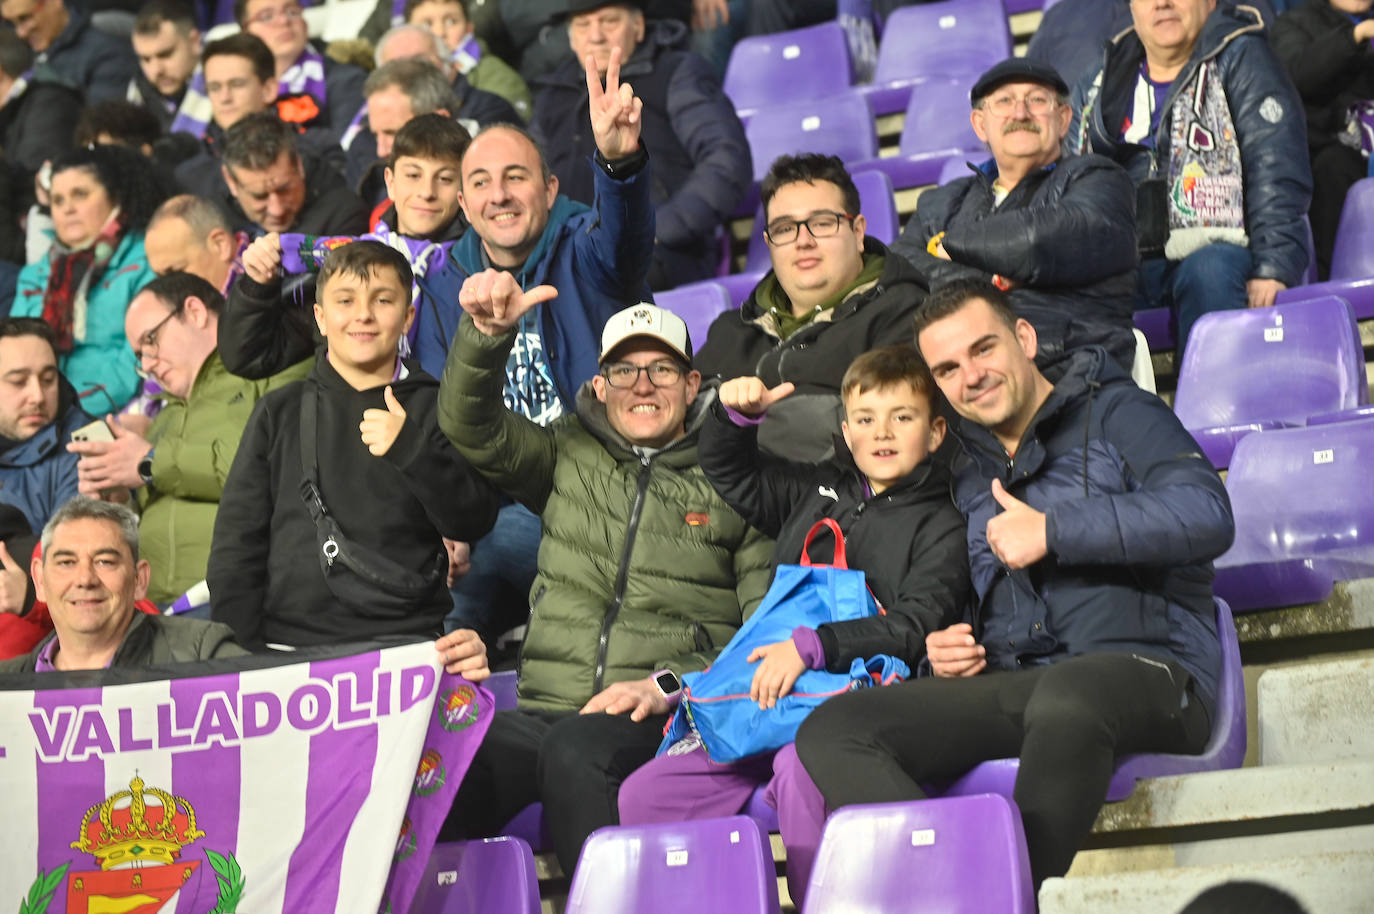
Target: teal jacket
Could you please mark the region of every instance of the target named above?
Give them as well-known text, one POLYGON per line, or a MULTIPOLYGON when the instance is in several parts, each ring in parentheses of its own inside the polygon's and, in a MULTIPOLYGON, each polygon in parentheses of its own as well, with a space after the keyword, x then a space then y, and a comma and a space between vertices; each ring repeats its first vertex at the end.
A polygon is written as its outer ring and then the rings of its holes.
MULTIPOLYGON (((142 234, 130 232, 121 240, 101 278, 88 293, 85 339, 77 342, 72 351, 59 358, 59 369, 77 390, 82 408, 94 415, 118 411, 136 394, 139 384, 136 360, 124 333, 124 317, 129 302, 155 275, 147 265, 142 234)), ((42 317, 43 298, 48 284, 52 262, 50 256, 21 268, 11 315, 17 317, 42 317)))

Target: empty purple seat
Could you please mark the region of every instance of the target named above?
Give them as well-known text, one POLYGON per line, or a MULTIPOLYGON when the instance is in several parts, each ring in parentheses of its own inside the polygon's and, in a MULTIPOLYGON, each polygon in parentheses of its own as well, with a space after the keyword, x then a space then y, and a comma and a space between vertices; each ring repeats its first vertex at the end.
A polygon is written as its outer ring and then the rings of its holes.
POLYGON ((1366 178, 1358 181, 1349 189, 1343 207, 1332 255, 1330 279, 1356 279, 1374 276, 1374 178, 1366 178))
POLYGON ((730 298, 732 308, 737 309, 745 302, 753 290, 769 269, 769 265, 765 262, 763 270, 753 271, 747 270, 742 273, 719 277, 715 281, 725 288, 730 298))
POLYGON ((1374 275, 1356 279, 1333 280, 1311 283, 1278 292, 1277 304, 1285 304, 1333 295, 1343 298, 1349 304, 1356 319, 1363 320, 1374 318, 1374 275))
POLYGON ((954 157, 961 161, 987 159, 986 151, 974 132, 970 122, 969 91, 978 75, 967 74, 923 82, 911 92, 897 156, 854 163, 853 169, 877 169, 887 174, 897 190, 936 183, 947 160, 954 157))
POLYGON ((1216 467, 1227 468, 1237 441, 1249 433, 1303 425, 1311 415, 1355 407, 1369 401, 1363 353, 1353 315, 1344 299, 1332 296, 1262 309, 1229 310, 1206 314, 1195 323, 1180 372, 1175 399, 1175 412, 1216 467))
POLYGON ((1000 795, 980 795, 897 803, 856 805, 837 810, 826 823, 806 895, 805 914, 848 914, 852 912, 937 912, 951 914, 1034 914, 1036 906, 1020 812, 1012 801, 1000 795))
POLYGON ((1044 0, 1005 0, 1006 11, 1008 15, 1012 15, 1039 10, 1042 10, 1043 6, 1044 0))
MULTIPOLYGON (((872 85, 865 90, 877 115, 895 114, 903 110, 914 87, 931 79, 942 80, 957 74, 980 74, 992 65, 1012 55, 1012 42, 1002 0, 944 0, 897 9, 885 21, 872 85)), ((963 117, 967 121, 968 95, 962 97, 963 117)))
POLYGON ((758 109, 803 98, 818 98, 844 90, 853 82, 847 38, 841 26, 833 21, 802 29, 741 39, 732 50, 723 82, 724 92, 729 96, 741 118, 749 118, 758 109))
POLYGON ((864 97, 850 90, 842 95, 772 106, 758 111, 749 121, 746 132, 754 163, 754 181, 761 181, 774 160, 780 155, 809 152, 835 155, 847 162, 871 159, 877 155, 878 143, 873 116, 864 97))
MULTIPOLYGON (((1245 757, 1247 723, 1244 679, 1237 635, 1230 608, 1219 596, 1216 600, 1216 623, 1222 651, 1222 665, 1212 735, 1200 755, 1153 753, 1128 755, 1120 759, 1109 786, 1106 799, 1111 803, 1130 797, 1137 779, 1168 776, 1240 767, 1245 757)), ((1019 759, 1001 759, 982 763, 938 793, 944 796, 965 796, 987 793, 995 793, 1009 798, 1013 796, 1019 759)))
POLYGON ((687 326, 690 341, 694 351, 699 350, 706 340, 707 332, 712 321, 720 314, 732 307, 730 295, 724 285, 716 281, 705 281, 682 286, 672 290, 655 293, 655 302, 683 319, 687 326))
POLYGON ((1369 468, 1374 465, 1374 421, 1366 419, 1249 436, 1238 445, 1226 482, 1235 515, 1236 537, 1231 549, 1216 561, 1215 590, 1240 611, 1318 602, 1329 596, 1334 582, 1374 576, 1374 488, 1369 485, 1369 468))
POLYGON ((1171 311, 1168 307, 1137 310, 1133 315, 1133 323, 1136 328, 1145 336, 1151 352, 1174 350, 1176 342, 1171 311))
POLYGON ((970 161, 977 162, 978 157, 969 157, 951 156, 945 160, 942 166, 936 183, 941 186, 958 179, 970 176, 972 172, 970 168, 970 161))
POLYGON ((886 173, 873 170, 862 170, 851 175, 860 197, 860 208, 866 222, 866 233, 888 245, 901 233, 901 224, 896 204, 892 181, 886 173))
POLYGON ((439 844, 434 847, 410 910, 411 914, 538 914, 540 907, 538 880, 531 848, 523 841, 512 836, 439 844))
POLYGON ((732 914, 778 914, 779 905, 774 864, 767 836, 747 815, 725 818, 639 826, 615 826, 596 830, 584 844, 569 892, 566 914, 679 914, 728 911, 732 914))

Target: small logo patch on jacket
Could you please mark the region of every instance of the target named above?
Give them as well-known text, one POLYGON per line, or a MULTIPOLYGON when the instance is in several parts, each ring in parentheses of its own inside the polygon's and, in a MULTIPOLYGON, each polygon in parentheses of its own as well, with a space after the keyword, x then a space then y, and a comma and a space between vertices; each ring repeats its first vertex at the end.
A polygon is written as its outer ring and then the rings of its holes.
POLYGON ((687 525, 695 527, 700 526, 704 526, 709 524, 709 514, 702 512, 690 512, 685 515, 685 521, 687 525))

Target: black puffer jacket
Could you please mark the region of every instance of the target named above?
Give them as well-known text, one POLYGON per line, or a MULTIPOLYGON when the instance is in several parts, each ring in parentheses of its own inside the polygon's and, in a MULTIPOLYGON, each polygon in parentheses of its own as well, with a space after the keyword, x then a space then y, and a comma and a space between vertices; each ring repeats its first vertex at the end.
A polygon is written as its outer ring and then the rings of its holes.
MULTIPOLYGON (((663 287, 708 277, 718 256, 715 233, 739 205, 752 181, 752 161, 744 130, 710 65, 696 54, 678 49, 687 31, 679 21, 649 22, 645 38, 621 68, 621 80, 633 85, 636 95, 643 101, 642 138, 654 161, 652 199, 655 209, 655 236, 659 246, 684 254, 695 269, 679 268, 663 287)), ((587 162, 597 150, 591 124, 584 65, 571 56, 547 79, 536 83, 531 128, 559 181, 559 191, 577 202, 592 205, 595 189, 587 162)))
MULTIPOLYGON (((1291 287, 1299 283, 1308 263, 1306 214, 1311 195, 1312 180, 1299 97, 1264 37, 1265 21, 1257 8, 1241 3, 1234 6, 1219 5, 1208 18, 1188 63, 1172 83, 1155 141, 1160 174, 1168 175, 1173 106, 1179 92, 1193 83, 1202 64, 1209 64, 1211 78, 1220 79, 1237 135, 1243 171, 1245 227, 1253 262, 1251 278, 1278 280, 1291 287)), ((1150 149, 1120 140, 1120 127, 1129 113, 1145 48, 1133 29, 1117 37, 1106 49, 1103 64, 1085 76, 1073 92, 1074 120, 1065 139, 1065 153, 1100 153, 1125 166, 1137 183, 1149 176, 1153 157, 1150 149)))
MULTIPOLYGON (((83 6, 68 3, 67 8, 70 16, 67 26, 37 58, 37 63, 49 65, 66 83, 83 93, 87 104, 122 98, 129 81, 139 69, 129 39, 122 40, 93 26, 90 12, 83 6)), ((74 119, 75 112, 67 112, 74 119)))
POLYGON ((823 460, 833 455, 833 437, 839 430, 840 384, 844 373, 857 356, 873 348, 912 341, 912 317, 929 292, 925 275, 871 236, 865 238, 865 257, 886 256, 885 268, 876 284, 861 286, 836 307, 782 341, 759 291, 764 285, 776 281, 771 271, 737 311, 727 311, 712 323, 705 343, 697 349, 693 365, 705 374, 727 379, 743 376, 758 376, 770 387, 789 381, 798 387, 792 395, 775 405, 760 430, 760 445, 770 453, 796 460, 823 460))
POLYGON ((1374 53, 1369 42, 1357 43, 1354 38, 1354 26, 1346 14, 1334 8, 1328 0, 1310 0, 1292 9, 1279 18, 1272 30, 1271 44, 1302 97, 1307 116, 1309 147, 1316 150, 1335 142, 1344 127, 1348 109, 1356 101, 1374 99, 1374 53))
MULTIPOLYGON (((951 497, 950 479, 942 463, 928 458, 903 479, 877 496, 868 497, 866 483, 841 443, 835 460, 820 464, 800 463, 769 457, 759 452, 756 426, 736 427, 717 401, 701 431, 699 459, 707 477, 726 502, 758 530, 777 540, 771 565, 799 564, 806 533, 822 517, 836 520, 844 534, 847 566, 864 572, 869 587, 886 614, 819 626, 827 667, 833 672, 846 672, 853 660, 885 653, 901 658, 914 670, 925 654, 925 635, 959 621, 970 592, 964 522, 951 497)), ((814 539, 810 555, 816 563, 833 561, 834 540, 827 534, 814 539)))
POLYGON ((892 247, 929 276, 932 291, 958 279, 999 275, 1016 283, 1011 295, 1013 305, 1037 330, 1040 360, 1055 361, 1067 350, 1085 345, 1102 345, 1129 371, 1135 351, 1132 318, 1136 288, 1135 192, 1129 174, 1105 157, 1090 155, 1065 158, 1023 178, 999 206, 993 192, 997 164, 990 161, 972 175, 921 194, 917 211, 892 247), (943 231, 942 245, 953 260, 944 260, 926 252, 929 240, 943 231))

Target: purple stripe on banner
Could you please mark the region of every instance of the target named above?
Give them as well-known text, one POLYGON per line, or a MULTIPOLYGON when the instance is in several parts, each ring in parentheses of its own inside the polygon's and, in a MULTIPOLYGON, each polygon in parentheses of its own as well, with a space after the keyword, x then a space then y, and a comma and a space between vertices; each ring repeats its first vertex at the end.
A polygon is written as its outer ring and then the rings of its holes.
MULTIPOLYGON (((37 807, 39 811, 38 867, 47 873, 64 862, 71 862, 69 872, 100 869, 95 859, 72 848, 71 843, 79 839, 81 823, 88 809, 101 803, 106 798, 104 761, 93 755, 89 760, 78 762, 63 761, 37 764, 37 807)), ((99 706, 101 689, 44 690, 34 692, 34 708, 49 710, 49 720, 54 720, 57 709, 68 709, 67 734, 76 728, 76 715, 82 705, 99 706)), ((66 894, 64 887, 54 895, 47 914, 65 914, 66 894)))
MULTIPOLYGON (((222 742, 215 742, 207 748, 180 752, 172 757, 172 794, 186 800, 195 812, 197 829, 206 833, 184 852, 183 859, 201 861, 196 874, 179 898, 175 914, 202 914, 217 905, 218 879, 205 853, 208 849, 223 855, 232 854, 237 844, 241 783, 240 749, 236 746, 227 749, 222 742)), ((230 734, 236 717, 239 686, 239 674, 227 674, 170 681, 170 694, 175 707, 175 730, 192 733, 197 724, 198 712, 204 702, 206 712, 199 722, 201 731, 195 740, 196 745, 212 739, 215 731, 230 734)))
MULTIPOLYGON (((282 910, 294 914, 328 914, 336 909, 342 858, 351 825, 371 790, 371 780, 378 749, 378 728, 376 723, 342 729, 329 728, 311 736, 305 806, 305 824, 301 843, 292 854, 282 910)), ((357 679, 357 705, 373 701, 373 672, 381 665, 378 652, 310 664, 311 678, 327 681, 351 671, 357 679)))

